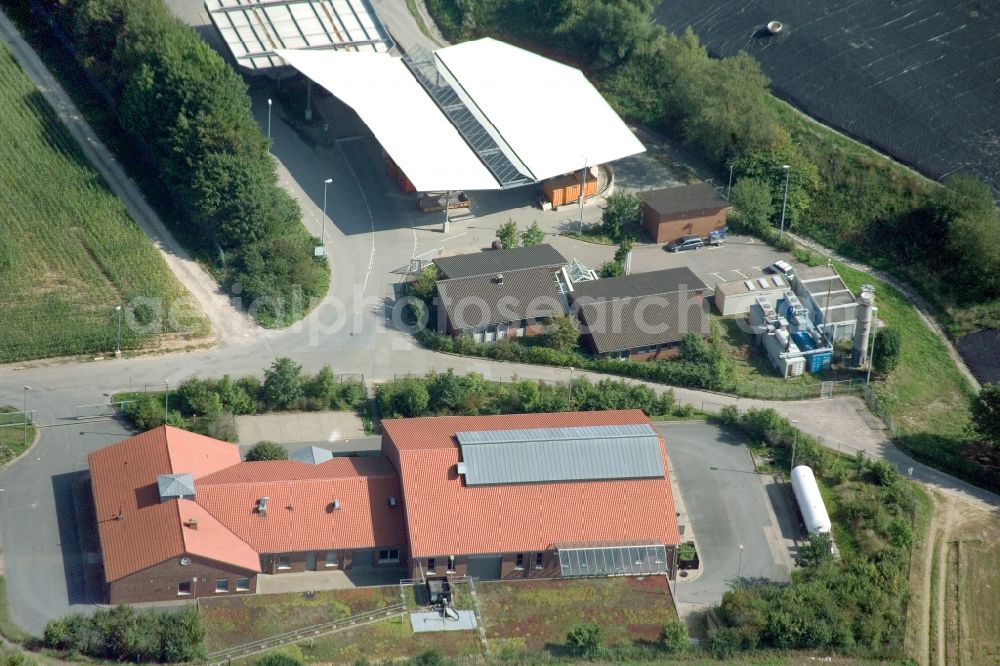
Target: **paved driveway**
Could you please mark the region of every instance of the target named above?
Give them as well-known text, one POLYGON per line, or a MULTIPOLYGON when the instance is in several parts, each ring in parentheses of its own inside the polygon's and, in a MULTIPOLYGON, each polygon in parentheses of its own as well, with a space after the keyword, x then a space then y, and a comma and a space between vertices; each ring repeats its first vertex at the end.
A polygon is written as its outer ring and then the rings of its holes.
POLYGON ((769 477, 755 474, 748 449, 743 440, 730 431, 706 423, 692 422, 656 425, 666 440, 667 450, 678 488, 687 511, 688 534, 694 534, 703 568, 701 575, 691 582, 678 582, 676 596, 683 615, 717 603, 741 573, 743 580, 787 581, 792 567, 794 524, 789 518, 792 509, 781 488, 769 477), (740 544, 745 548, 740 562, 740 544))

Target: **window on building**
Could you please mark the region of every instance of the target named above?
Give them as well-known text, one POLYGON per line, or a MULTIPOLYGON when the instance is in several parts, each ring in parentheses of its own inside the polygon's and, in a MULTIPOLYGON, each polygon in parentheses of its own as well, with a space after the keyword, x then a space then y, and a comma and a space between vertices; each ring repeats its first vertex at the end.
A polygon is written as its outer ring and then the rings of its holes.
POLYGON ((248 577, 236 578, 236 590, 237 592, 250 590, 250 580, 248 577))
POLYGON ((538 552, 535 556, 535 569, 542 569, 544 566, 544 553, 538 552))
POLYGON ((278 570, 291 569, 291 555, 278 555, 278 570))
POLYGON ((520 553, 516 555, 515 562, 515 570, 524 570, 524 555, 520 553))
POLYGON ((399 562, 399 551, 396 547, 390 549, 382 549, 379 551, 378 560, 380 562, 399 562))
POLYGON ((338 563, 337 560, 337 555, 336 551, 326 551, 325 558, 325 567, 336 567, 338 563))
POLYGON ((455 573, 455 556, 449 556, 448 559, 447 573, 455 573))
POLYGON ((229 592, 229 578, 221 578, 215 580, 215 592, 229 592))
POLYGON ((177 593, 179 596, 190 595, 192 594, 192 581, 183 581, 178 583, 178 591, 177 593))
POLYGON ((435 558, 428 558, 427 563, 427 571, 433 573, 436 569, 436 563, 435 558))

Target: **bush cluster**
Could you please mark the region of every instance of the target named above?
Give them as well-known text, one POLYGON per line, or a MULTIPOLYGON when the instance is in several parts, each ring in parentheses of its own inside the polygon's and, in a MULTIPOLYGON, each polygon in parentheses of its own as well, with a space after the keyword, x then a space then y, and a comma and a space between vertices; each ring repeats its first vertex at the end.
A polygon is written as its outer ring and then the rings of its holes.
POLYGON ((718 391, 732 391, 736 382, 731 363, 714 340, 707 340, 696 334, 689 334, 680 342, 680 354, 674 359, 635 363, 611 359, 600 359, 584 356, 574 351, 563 351, 544 345, 544 336, 540 336, 542 344, 532 344, 532 340, 508 339, 489 344, 477 344, 467 335, 456 337, 439 334, 428 329, 420 332, 417 336, 424 345, 434 350, 490 358, 494 360, 578 368, 678 386, 718 391))
POLYGON ((90 616, 78 613, 48 622, 44 632, 43 642, 46 647, 83 654, 94 658, 138 663, 151 662, 169 663, 193 661, 205 655, 203 645, 205 629, 198 611, 190 606, 176 612, 137 612, 130 606, 118 606, 109 610, 100 609, 90 616))
POLYGON ((283 325, 296 317, 294 302, 305 304, 326 292, 329 276, 324 262, 313 257, 314 242, 300 222, 301 213, 296 202, 277 183, 275 163, 268 152, 268 144, 251 115, 247 89, 241 78, 195 31, 174 17, 161 0, 73 0, 48 3, 61 23, 67 28, 86 67, 110 92, 121 128, 149 154, 160 178, 187 219, 185 236, 201 239, 207 252, 225 272, 230 287, 239 284, 241 296, 256 303, 258 318, 265 325, 283 325))
POLYGON ((165 423, 221 439, 236 440, 231 416, 271 411, 304 410, 308 411, 360 409, 366 400, 366 390, 360 381, 339 379, 327 365, 314 375, 303 375, 301 366, 286 358, 279 358, 266 370, 264 382, 253 376, 247 376, 234 381, 227 374, 220 379, 191 379, 180 385, 165 402, 163 393, 139 393, 123 397, 134 401, 126 405, 125 415, 137 429, 147 430, 165 423), (165 415, 164 408, 171 410, 165 415))
POLYGON ((622 380, 604 379, 594 383, 584 377, 574 379, 570 387, 529 380, 517 380, 507 383, 490 382, 477 372, 462 376, 450 369, 443 373, 431 373, 423 377, 403 377, 376 386, 375 399, 381 418, 397 418, 436 415, 476 415, 624 409, 640 409, 650 416, 664 416, 689 413, 688 409, 677 407, 673 392, 669 390, 659 395, 648 386, 630 384, 622 380))
POLYGON ((826 538, 813 538, 801 551, 802 568, 794 573, 790 585, 759 584, 735 588, 724 595, 720 610, 723 627, 710 633, 709 646, 722 658, 739 651, 763 648, 782 649, 826 649, 862 653, 869 657, 894 658, 901 652, 908 594, 908 565, 913 535, 911 525, 913 498, 911 485, 886 461, 868 462, 862 454, 851 460, 821 447, 815 438, 797 430, 774 410, 750 410, 742 415, 733 407, 726 407, 719 419, 742 430, 751 441, 765 444, 773 450, 776 458, 787 458, 793 440, 796 446, 796 462, 810 465, 823 485, 835 487, 829 507, 841 557, 833 559, 826 538))

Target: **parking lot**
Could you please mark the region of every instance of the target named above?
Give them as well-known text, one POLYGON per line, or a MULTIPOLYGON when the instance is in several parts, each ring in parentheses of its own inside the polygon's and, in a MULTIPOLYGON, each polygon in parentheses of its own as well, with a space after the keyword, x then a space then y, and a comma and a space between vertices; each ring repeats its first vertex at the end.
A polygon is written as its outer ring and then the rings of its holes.
POLYGON ((721 427, 700 422, 659 424, 655 427, 664 436, 675 482, 687 512, 687 533, 681 538, 687 540, 694 534, 703 570, 692 582, 679 579, 676 595, 679 609, 685 615, 719 602, 724 594, 739 578, 746 582, 757 580, 784 582, 789 580, 795 549, 796 523, 793 519, 794 507, 781 486, 770 477, 756 473, 747 447, 741 437, 721 427))

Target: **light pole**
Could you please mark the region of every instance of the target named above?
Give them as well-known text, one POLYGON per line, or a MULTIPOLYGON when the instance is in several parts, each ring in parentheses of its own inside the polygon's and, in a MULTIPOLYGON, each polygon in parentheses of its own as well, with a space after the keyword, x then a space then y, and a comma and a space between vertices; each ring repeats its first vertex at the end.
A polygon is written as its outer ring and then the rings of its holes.
POLYGON ((268 110, 267 136, 269 143, 271 139, 271 120, 272 98, 267 98, 268 110))
POLYGON ((581 173, 581 186, 579 210, 580 215, 579 218, 579 232, 582 237, 583 233, 583 206, 585 197, 587 166, 587 158, 584 156, 584 166, 581 173))
POLYGON ((116 357, 121 357, 121 338, 122 316, 122 306, 118 304, 115 308, 118 314, 117 338, 116 351, 116 357))
POLYGON ((785 172, 786 177, 785 180, 784 194, 781 217, 779 241, 783 239, 785 215, 787 201, 788 185, 789 183, 790 165, 783 165, 782 168, 785 172))
POLYGON ((729 179, 727 187, 727 194, 726 196, 727 202, 730 198, 731 188, 733 173, 733 169, 734 165, 730 163, 729 168, 729 179))
POLYGON ((791 422, 793 429, 793 442, 791 458, 790 469, 790 474, 794 468, 795 452, 796 454, 797 437, 798 427, 797 429, 798 420, 792 420, 791 422))
POLYGON ((742 557, 744 549, 744 545, 740 543, 739 548, 738 571, 737 581, 742 588, 742 577, 741 573, 742 563, 742 557))
POLYGON ((23 386, 23 408, 22 412, 23 420, 23 438, 25 449, 27 446, 27 427, 28 423, 27 400, 27 393, 31 390, 31 386, 23 386))
POLYGON ((327 218, 327 186, 332 182, 332 178, 328 178, 324 180, 323 195, 323 216, 321 241, 321 245, 323 248, 323 254, 326 255, 325 240, 325 230, 327 218))

